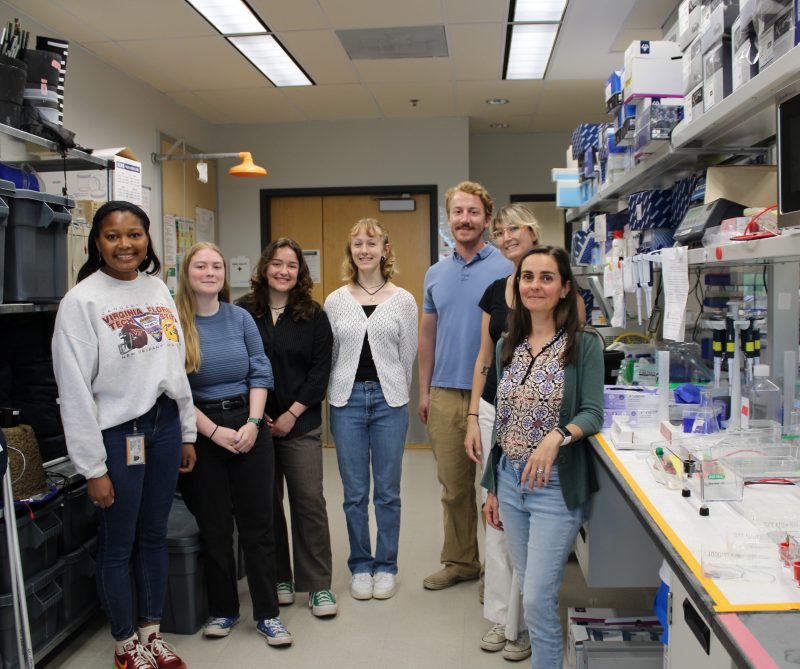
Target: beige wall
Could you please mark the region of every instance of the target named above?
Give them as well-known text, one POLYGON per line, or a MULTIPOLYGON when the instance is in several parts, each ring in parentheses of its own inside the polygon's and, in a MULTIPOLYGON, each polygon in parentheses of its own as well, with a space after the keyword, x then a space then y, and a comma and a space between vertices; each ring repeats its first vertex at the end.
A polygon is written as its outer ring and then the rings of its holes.
POLYGON ((566 149, 570 142, 570 133, 545 133, 541 134, 483 134, 470 136, 470 176, 487 187, 494 197, 497 206, 508 204, 510 194, 544 194, 555 193, 555 186, 551 180, 551 168, 564 166, 566 149))
POLYGON ((441 210, 446 189, 469 176, 469 144, 468 121, 463 118, 418 120, 369 120, 249 126, 224 126, 220 128, 218 149, 224 151, 250 150, 256 163, 268 169, 269 177, 261 179, 238 179, 229 177, 220 169, 220 241, 227 254, 248 256, 254 264, 260 250, 259 189, 438 184, 441 210))
MULTIPOLYGON (((211 151, 215 136, 215 126, 200 119, 165 95, 139 81, 127 76, 96 58, 90 52, 75 44, 70 44, 65 87, 64 126, 76 133, 75 141, 81 146, 93 148, 105 148, 126 146, 132 149, 142 162, 143 184, 152 188, 153 198, 151 210, 153 225, 153 236, 159 248, 161 244, 161 226, 160 169, 151 163, 150 154, 158 149, 158 131, 178 137, 183 137, 191 144, 211 151)), ((0 26, 19 17, 25 29, 31 31, 31 43, 35 46, 35 35, 59 36, 58 26, 42 26, 0 1, 0 26)))

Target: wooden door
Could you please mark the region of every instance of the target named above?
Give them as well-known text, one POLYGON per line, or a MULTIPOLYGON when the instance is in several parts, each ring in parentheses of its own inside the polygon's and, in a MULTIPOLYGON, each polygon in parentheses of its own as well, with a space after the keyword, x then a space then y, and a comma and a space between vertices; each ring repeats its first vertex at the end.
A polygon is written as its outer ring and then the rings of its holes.
MULTIPOLYGON (((415 297, 420 314, 422 309, 424 276, 430 265, 430 195, 417 193, 414 197, 416 204, 413 212, 380 212, 378 198, 368 195, 276 196, 270 198, 271 238, 288 237, 297 241, 304 250, 320 249, 320 283, 314 283, 313 298, 322 304, 326 296, 342 285, 342 265, 350 231, 358 220, 364 218, 375 218, 385 226, 397 260, 398 272, 392 281, 410 292, 415 297)), ((426 431, 416 415, 419 391, 415 364, 409 407, 410 422, 408 440, 412 444, 427 443, 426 431)), ((323 424, 323 439, 329 443, 327 424, 323 424)))

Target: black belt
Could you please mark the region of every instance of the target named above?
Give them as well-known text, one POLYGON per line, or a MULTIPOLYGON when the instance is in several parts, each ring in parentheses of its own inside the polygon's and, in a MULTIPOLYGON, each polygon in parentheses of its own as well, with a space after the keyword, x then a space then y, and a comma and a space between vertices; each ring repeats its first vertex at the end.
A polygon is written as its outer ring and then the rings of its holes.
POLYGON ((247 403, 246 397, 244 395, 241 395, 219 400, 204 402, 197 402, 196 405, 201 411, 210 410, 230 410, 244 407, 247 403))

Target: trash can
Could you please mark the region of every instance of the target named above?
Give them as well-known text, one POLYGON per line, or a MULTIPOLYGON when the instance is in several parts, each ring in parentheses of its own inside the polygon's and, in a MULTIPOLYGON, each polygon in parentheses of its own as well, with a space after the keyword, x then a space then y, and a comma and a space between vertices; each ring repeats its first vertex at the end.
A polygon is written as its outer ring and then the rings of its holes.
POLYGON ((67 231, 71 220, 70 209, 74 208, 74 200, 68 198, 17 188, 11 201, 6 236, 4 279, 4 302, 58 302, 67 291, 67 231))

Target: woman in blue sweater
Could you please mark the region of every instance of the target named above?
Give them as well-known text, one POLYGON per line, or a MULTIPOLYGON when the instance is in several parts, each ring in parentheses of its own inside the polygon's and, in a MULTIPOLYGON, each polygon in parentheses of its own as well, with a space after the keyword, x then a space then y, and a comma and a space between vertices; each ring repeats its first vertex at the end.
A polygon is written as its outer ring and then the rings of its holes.
POLYGON ((272 497, 274 470, 273 446, 269 430, 262 423, 269 389, 273 388, 272 370, 255 323, 244 309, 231 304, 224 257, 216 245, 198 242, 183 258, 176 301, 186 338, 186 365, 197 414, 197 464, 185 483, 191 508, 198 521, 205 552, 205 572, 211 618, 203 628, 206 637, 225 637, 239 620, 236 568, 232 545, 234 515, 245 556, 245 566, 257 630, 266 637, 269 645, 289 645, 293 639, 280 620, 276 592, 272 497))

